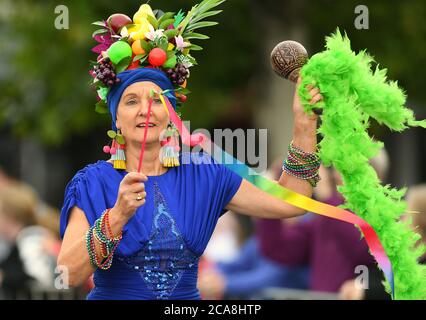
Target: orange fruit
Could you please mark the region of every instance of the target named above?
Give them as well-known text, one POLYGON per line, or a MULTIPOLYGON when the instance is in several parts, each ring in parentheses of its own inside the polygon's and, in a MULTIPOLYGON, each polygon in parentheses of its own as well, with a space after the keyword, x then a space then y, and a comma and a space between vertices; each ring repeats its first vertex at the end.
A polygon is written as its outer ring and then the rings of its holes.
POLYGON ((141 47, 141 41, 139 40, 135 40, 132 45, 132 50, 135 55, 143 55, 145 54, 145 50, 141 47))
POLYGON ((185 80, 183 84, 182 83, 181 87, 186 88, 187 84, 187 80, 185 80))

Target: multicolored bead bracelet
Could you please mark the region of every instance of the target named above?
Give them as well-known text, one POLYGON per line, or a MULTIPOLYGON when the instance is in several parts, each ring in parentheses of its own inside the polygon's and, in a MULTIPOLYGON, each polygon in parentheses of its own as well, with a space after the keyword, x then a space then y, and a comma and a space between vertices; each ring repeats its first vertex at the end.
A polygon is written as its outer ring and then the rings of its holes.
POLYGON ((86 246, 88 251, 89 257, 91 263, 95 268, 99 268, 103 270, 107 270, 111 267, 114 253, 119 243, 122 238, 122 232, 116 237, 114 237, 112 232, 109 220, 109 215, 110 209, 106 209, 103 213, 100 218, 96 220, 93 226, 87 231, 86 236, 86 246), (100 246, 102 259, 103 260, 99 261, 98 256, 96 252, 95 239, 97 240, 100 246), (111 236, 112 237, 108 237, 107 230, 111 236))
POLYGON ((302 180, 306 180, 310 183, 312 187, 315 187, 320 179, 319 174, 320 161, 318 156, 314 153, 308 153, 297 147, 291 142, 288 148, 288 157, 284 160, 282 168, 286 173, 302 180))

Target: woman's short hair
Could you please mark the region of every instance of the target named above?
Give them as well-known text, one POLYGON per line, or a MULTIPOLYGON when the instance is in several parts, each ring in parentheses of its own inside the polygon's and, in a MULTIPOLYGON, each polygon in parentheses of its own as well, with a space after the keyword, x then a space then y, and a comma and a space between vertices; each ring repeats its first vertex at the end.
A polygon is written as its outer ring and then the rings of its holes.
POLYGON ((19 182, 7 184, 8 185, 0 187, 0 214, 12 220, 25 226, 36 224, 36 214, 35 212, 38 200, 36 194, 32 188, 29 185, 19 182))

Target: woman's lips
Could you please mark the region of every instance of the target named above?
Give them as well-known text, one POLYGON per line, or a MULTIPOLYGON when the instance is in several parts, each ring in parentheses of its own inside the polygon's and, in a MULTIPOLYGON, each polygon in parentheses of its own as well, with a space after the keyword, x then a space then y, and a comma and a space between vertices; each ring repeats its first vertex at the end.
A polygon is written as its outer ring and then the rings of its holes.
MULTIPOLYGON (((138 128, 145 128, 146 123, 145 125, 145 123, 141 123, 136 126, 138 128)), ((148 123, 148 128, 151 128, 157 126, 153 123, 148 123)))

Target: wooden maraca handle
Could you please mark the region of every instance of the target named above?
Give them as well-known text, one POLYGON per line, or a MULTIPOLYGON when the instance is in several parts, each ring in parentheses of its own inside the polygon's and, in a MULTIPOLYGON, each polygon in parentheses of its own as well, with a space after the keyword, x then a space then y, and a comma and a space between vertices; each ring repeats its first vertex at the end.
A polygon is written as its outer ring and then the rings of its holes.
MULTIPOLYGON (((275 46, 271 53, 271 64, 272 68, 279 76, 296 83, 299 76, 300 69, 307 63, 308 59, 308 54, 306 49, 299 43, 294 41, 288 40, 289 41, 284 41, 275 46)), ((318 115, 322 114, 322 109, 313 109, 314 113, 318 115)))

